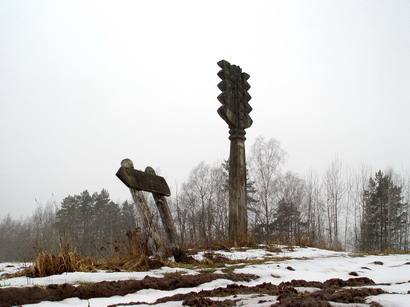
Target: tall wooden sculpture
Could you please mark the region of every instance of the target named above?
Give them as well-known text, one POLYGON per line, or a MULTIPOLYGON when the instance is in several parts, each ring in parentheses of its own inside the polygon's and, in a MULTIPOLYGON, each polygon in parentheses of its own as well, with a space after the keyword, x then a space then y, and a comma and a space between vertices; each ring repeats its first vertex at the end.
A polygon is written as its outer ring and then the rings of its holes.
POLYGON ((250 76, 242 71, 239 66, 233 65, 223 59, 217 63, 221 69, 217 75, 223 80, 218 84, 218 88, 223 92, 217 98, 223 105, 218 109, 218 113, 229 126, 230 151, 229 166, 229 238, 232 243, 236 245, 240 244, 246 241, 247 237, 247 211, 246 188, 245 132, 245 129, 252 125, 252 120, 249 115, 252 109, 248 102, 251 98, 248 92, 250 86, 247 81, 250 76))

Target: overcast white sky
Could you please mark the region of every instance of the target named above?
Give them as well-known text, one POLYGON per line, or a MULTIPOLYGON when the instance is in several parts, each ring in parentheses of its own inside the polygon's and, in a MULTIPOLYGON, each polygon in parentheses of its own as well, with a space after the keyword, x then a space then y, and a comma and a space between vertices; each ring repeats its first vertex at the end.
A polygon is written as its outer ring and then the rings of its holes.
POLYGON ((43 203, 54 197, 58 202, 66 195, 87 189, 92 192, 107 188, 115 201, 129 199, 129 190, 114 176, 121 160, 128 156, 140 170, 149 165, 160 170, 172 186, 185 180, 192 168, 202 160, 212 163, 227 158, 229 152, 228 129, 216 112, 220 104, 215 97, 219 94, 216 62, 223 59, 239 65, 250 75, 253 126, 247 130, 247 145, 248 151, 258 134, 278 139, 288 154, 286 168, 301 174, 311 168, 321 171, 337 154, 346 165, 355 167, 365 163, 375 168, 393 167, 399 170, 410 166, 410 0, 277 1, 34 1, 0 0, 0 216, 10 213, 16 217, 29 215, 36 206, 35 199, 43 203))

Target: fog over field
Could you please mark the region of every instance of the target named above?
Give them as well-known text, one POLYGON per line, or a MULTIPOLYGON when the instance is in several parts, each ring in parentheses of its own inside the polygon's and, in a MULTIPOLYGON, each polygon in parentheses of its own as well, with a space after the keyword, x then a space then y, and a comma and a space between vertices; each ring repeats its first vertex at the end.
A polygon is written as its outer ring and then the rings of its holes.
POLYGON ((319 306, 406 307, 410 303, 410 2, 405 0, 285 0, 136 1, 128 0, 39 1, 0 0, 0 307, 17 306, 277 306, 319 306))
POLYGON ((199 4, 192 1, 51 1, 1 1, 0 10, 0 217, 10 213, 14 217, 30 215, 38 203, 54 200, 59 203, 64 196, 85 190, 96 191, 107 188, 113 200, 122 201, 130 198, 127 189, 114 175, 122 159, 129 156, 138 170, 150 165, 159 170, 170 184, 172 192, 186 180, 192 168, 203 160, 210 164, 227 159, 229 152, 227 128, 215 111, 220 105, 216 98, 219 93, 216 61, 223 59, 239 65, 250 75, 253 126, 247 130, 247 146, 249 150, 258 135, 277 139, 287 154, 284 168, 304 175, 310 168, 322 173, 336 154, 346 166, 357 168, 364 164, 375 170, 391 167, 402 174, 409 168, 410 140, 410 68, 409 1, 384 1, 255 1, 207 1, 199 4))

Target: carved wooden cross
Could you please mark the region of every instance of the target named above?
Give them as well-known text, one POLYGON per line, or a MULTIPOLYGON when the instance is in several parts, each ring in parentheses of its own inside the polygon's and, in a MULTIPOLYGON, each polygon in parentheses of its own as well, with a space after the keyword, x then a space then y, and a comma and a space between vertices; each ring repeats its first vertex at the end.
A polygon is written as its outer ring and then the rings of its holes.
POLYGON ((176 231, 170 210, 165 197, 171 195, 168 185, 164 178, 156 175, 154 169, 148 166, 145 170, 145 172, 134 169, 133 162, 129 159, 125 159, 121 162, 121 166, 117 172, 116 175, 130 190, 132 196, 142 217, 145 229, 148 231, 153 243, 150 248, 155 255, 161 248, 162 243, 157 230, 152 227, 150 219, 151 217, 150 210, 143 194, 142 191, 151 192, 155 201, 157 207, 166 233, 168 246, 174 255, 175 256, 179 251, 177 244, 176 231))

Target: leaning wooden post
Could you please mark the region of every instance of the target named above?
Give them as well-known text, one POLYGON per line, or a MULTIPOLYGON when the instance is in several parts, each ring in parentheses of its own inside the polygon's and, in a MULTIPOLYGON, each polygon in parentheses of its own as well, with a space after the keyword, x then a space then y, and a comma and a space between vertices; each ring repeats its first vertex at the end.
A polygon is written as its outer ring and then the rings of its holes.
POLYGON ((223 92, 217 98, 223 105, 218 109, 218 113, 229 126, 230 151, 229 166, 229 239, 235 245, 243 243, 247 240, 247 206, 246 183, 245 135, 245 129, 252 125, 252 120, 248 114, 253 110, 248 103, 251 97, 248 93, 250 86, 247 81, 249 79, 249 75, 243 72, 239 66, 233 65, 223 59, 217 65, 222 68, 217 75, 223 80, 218 84, 218 88, 223 92))
MULTIPOLYGON (((149 250, 153 255, 157 255, 162 256, 163 252, 163 245, 160 238, 155 226, 154 227, 152 219, 153 215, 151 213, 145 197, 142 191, 138 190, 133 187, 129 187, 131 194, 143 223, 144 229, 146 231, 147 239, 147 246, 149 250)), ((133 162, 129 159, 125 159, 121 161, 121 168, 127 173, 135 171, 134 169, 133 162)))
MULTIPOLYGON (((153 192, 152 194, 161 217, 162 223, 164 227, 167 238, 168 246, 172 252, 173 255, 175 256, 179 255, 180 251, 177 244, 177 240, 176 229, 172 217, 171 212, 166 199, 165 196, 158 193, 153 192)), ((145 170, 146 173, 152 175, 156 175, 155 171, 152 167, 148 166, 145 170)))

